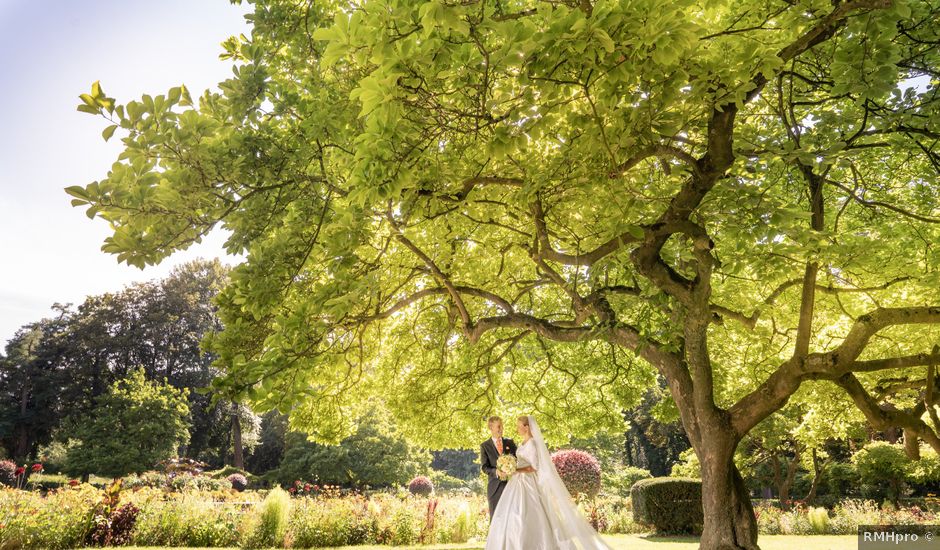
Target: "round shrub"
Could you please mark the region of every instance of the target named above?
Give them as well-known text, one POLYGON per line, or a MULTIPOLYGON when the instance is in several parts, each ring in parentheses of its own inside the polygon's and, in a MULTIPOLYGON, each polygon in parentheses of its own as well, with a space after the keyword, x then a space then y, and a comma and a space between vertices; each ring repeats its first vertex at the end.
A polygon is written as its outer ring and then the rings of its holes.
POLYGON ((701 481, 688 478, 662 477, 638 481, 631 489, 634 522, 653 527, 659 532, 669 534, 682 533, 700 533, 704 519, 701 481))
POLYGON ((0 485, 10 486, 14 486, 16 482, 16 477, 15 473, 17 466, 13 461, 7 460, 0 460, 0 485))
POLYGON ((230 475, 226 478, 229 482, 234 490, 241 492, 247 488, 248 482, 245 476, 240 474, 235 473, 230 475))
POLYGON ((881 498, 887 496, 894 500, 898 499, 901 495, 904 479, 907 472, 909 460, 901 445, 880 441, 875 441, 866 445, 852 456, 852 461, 855 465, 862 482, 870 496, 881 498))
POLYGON ((428 496, 433 493, 434 488, 433 484, 429 478, 425 476, 418 476, 410 481, 408 487, 411 494, 421 496, 428 496))
POLYGON ((569 491, 573 496, 582 495, 593 499, 601 489, 601 469, 598 460, 589 453, 579 450, 563 450, 555 453, 551 457, 557 471, 569 491))

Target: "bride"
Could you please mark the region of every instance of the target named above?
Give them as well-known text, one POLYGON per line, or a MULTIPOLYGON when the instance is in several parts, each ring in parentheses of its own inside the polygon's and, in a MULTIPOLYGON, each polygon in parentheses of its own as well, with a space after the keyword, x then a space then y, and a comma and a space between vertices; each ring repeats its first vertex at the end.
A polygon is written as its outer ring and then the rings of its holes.
POLYGON ((538 425, 533 416, 519 416, 516 427, 523 440, 516 451, 517 461, 516 474, 512 475, 494 511, 486 544, 486 550, 611 550, 579 512, 554 466, 538 425))

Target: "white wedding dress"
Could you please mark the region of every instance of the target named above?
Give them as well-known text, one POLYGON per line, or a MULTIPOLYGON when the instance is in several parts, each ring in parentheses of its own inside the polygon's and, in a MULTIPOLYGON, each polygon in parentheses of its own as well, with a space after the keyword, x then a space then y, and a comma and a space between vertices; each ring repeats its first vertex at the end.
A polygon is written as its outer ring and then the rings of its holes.
POLYGON ((535 418, 529 415, 530 439, 518 447, 516 452, 518 469, 529 465, 535 469, 535 473, 517 473, 511 476, 494 511, 486 544, 485 550, 612 550, 608 546, 580 513, 555 468, 535 418))

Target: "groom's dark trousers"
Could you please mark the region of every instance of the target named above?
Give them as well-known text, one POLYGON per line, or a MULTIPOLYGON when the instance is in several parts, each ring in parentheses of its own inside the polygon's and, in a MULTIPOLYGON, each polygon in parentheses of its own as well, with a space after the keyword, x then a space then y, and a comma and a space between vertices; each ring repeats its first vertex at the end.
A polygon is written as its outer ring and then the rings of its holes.
MULTIPOLYGON (((498 478, 497 471, 497 461, 499 457, 499 453, 493 440, 490 438, 483 442, 480 447, 480 454, 481 470, 488 476, 487 491, 487 495, 489 506, 489 514, 491 519, 507 482, 498 478)), ((515 456, 516 452, 516 445, 511 438, 502 438, 503 454, 510 454, 515 456)))

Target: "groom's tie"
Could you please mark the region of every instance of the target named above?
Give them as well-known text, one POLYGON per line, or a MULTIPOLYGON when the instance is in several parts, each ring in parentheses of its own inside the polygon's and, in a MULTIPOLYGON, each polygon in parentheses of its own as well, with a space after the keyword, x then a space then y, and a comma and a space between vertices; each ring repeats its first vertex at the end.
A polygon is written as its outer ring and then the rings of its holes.
POLYGON ((497 447, 498 454, 503 454, 503 444, 501 440, 501 439, 497 441, 496 449, 497 447))

